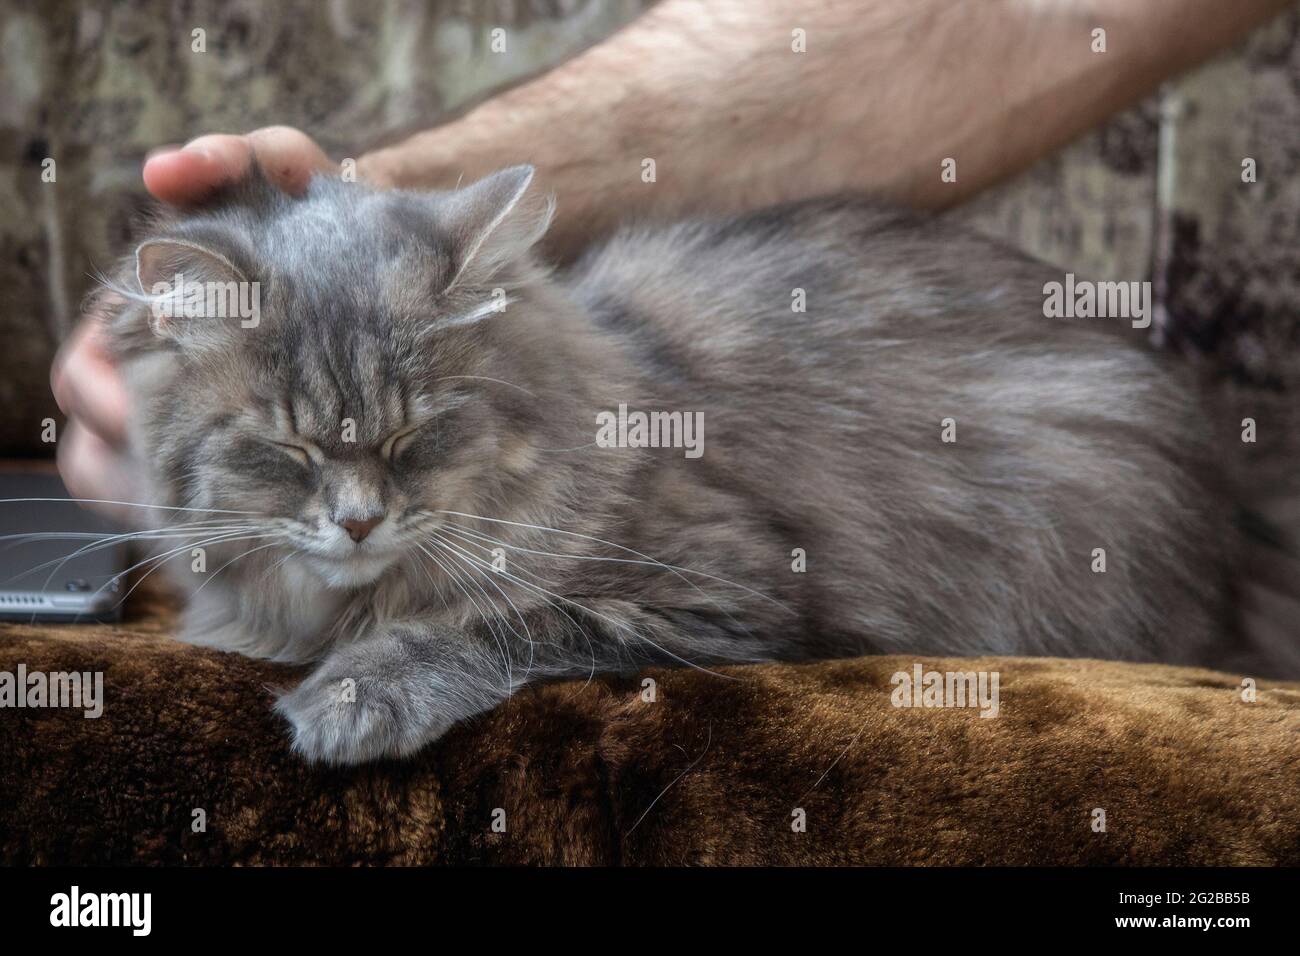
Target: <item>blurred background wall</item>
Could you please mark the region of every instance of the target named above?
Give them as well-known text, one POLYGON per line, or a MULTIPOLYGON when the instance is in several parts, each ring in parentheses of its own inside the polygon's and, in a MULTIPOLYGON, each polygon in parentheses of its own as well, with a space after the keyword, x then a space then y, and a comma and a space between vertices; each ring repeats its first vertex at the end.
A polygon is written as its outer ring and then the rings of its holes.
MULTIPOLYGON (((54 450, 40 441, 42 418, 58 416, 46 382, 53 352, 72 324, 95 269, 105 269, 128 248, 131 225, 145 203, 139 165, 148 149, 211 131, 238 132, 275 122, 302 127, 337 157, 356 155, 361 146, 393 127, 428 124, 481 96, 564 59, 631 21, 652 0, 391 0, 0 0, 0 453, 44 455, 54 450), (498 26, 510 31, 507 54, 487 55, 489 31, 498 26), (192 52, 193 30, 203 29, 207 52, 192 52), (47 159, 55 160, 55 182, 41 181, 47 159)), ((1300 317, 1300 8, 1295 8, 1233 50, 959 211, 958 217, 1084 277, 1130 279, 1146 273, 1164 293, 1170 346, 1207 350, 1231 375, 1266 382, 1274 355, 1295 346, 1300 317), (1241 183, 1241 160, 1255 158, 1259 182, 1241 183)))

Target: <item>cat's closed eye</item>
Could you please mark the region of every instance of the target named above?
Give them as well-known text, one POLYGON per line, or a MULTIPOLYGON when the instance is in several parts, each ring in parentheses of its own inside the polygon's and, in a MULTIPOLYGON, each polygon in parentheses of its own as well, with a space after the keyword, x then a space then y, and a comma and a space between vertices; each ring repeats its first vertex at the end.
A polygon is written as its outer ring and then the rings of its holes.
POLYGON ((309 467, 317 460, 320 453, 311 446, 299 443, 268 439, 268 443, 278 448, 303 465, 309 467))
MULTIPOLYGON (((266 443, 275 447, 302 465, 309 467, 321 460, 324 454, 313 444, 296 436, 293 440, 265 439, 266 443)), ((380 450, 382 457, 387 461, 391 461, 398 457, 409 445, 422 423, 416 423, 404 427, 393 433, 382 443, 380 450)))
POLYGON ((421 424, 417 423, 403 428, 395 432, 386 439, 381 448, 381 454, 386 461, 393 461, 409 444, 421 424))

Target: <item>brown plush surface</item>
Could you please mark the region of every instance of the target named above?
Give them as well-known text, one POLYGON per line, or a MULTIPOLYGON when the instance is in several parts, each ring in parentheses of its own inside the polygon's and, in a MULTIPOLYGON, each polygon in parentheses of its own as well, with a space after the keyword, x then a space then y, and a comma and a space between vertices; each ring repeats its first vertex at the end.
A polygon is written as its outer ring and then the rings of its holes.
POLYGON ((644 704, 639 680, 606 679, 541 687, 460 729, 411 762, 345 770, 310 769, 289 752, 266 687, 294 679, 290 670, 178 644, 166 637, 170 614, 154 604, 123 626, 45 627, 0 624, 0 670, 104 670, 104 716, 85 720, 79 710, 0 710, 0 863, 176 863, 959 864, 1300 864, 1300 684, 1262 681, 1256 703, 1242 702, 1237 677, 1186 668, 1040 659, 926 660, 935 670, 999 670, 1002 714, 982 720, 975 710, 910 710, 891 707, 889 677, 914 661, 900 657, 726 669, 733 681, 693 671, 656 671, 657 701, 644 704), (807 833, 790 829, 795 807, 807 811, 807 833), (493 809, 505 809, 507 833, 491 832, 493 809), (193 809, 206 810, 207 832, 191 832, 193 809), (1092 832, 1091 812, 1106 810, 1107 833, 1092 832))

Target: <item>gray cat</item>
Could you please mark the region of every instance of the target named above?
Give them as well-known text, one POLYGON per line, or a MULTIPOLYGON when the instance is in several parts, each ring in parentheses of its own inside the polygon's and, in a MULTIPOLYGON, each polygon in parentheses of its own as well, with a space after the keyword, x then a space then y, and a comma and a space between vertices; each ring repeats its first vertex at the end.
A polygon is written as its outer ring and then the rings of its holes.
MULTIPOLYGON (((555 276, 534 255, 551 210, 528 192, 532 168, 515 166, 455 192, 416 195, 317 177, 301 199, 280 194, 255 173, 199 211, 156 223, 115 290, 111 337, 138 407, 133 442, 152 472, 154 501, 184 510, 148 535, 170 547, 158 555, 189 594, 182 637, 197 643, 285 661, 316 663, 313 673, 276 703, 308 759, 345 763, 409 754, 532 681, 669 664, 696 666, 883 652, 1084 656, 1174 662, 1219 662, 1236 639, 1234 568, 1246 550, 1224 459, 1233 456, 1190 374, 1135 341, 1123 320, 1044 318, 1043 286, 1061 274, 981 237, 857 199, 823 199, 731 218, 625 231, 555 276), (176 308, 175 288, 256 290, 257 315, 176 308)), ((1273 653, 1273 670, 1297 667, 1291 648, 1273 653)))

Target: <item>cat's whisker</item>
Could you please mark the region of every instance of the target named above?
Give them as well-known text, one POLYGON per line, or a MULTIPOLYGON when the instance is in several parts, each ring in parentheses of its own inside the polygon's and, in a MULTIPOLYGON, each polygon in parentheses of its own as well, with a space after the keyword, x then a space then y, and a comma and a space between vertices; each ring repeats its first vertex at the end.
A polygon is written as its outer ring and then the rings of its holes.
MULTIPOLYGON (((152 555, 112 576, 91 594, 91 599, 97 598, 105 589, 117 582, 123 581, 136 570, 152 562, 158 562, 135 582, 113 606, 120 607, 149 574, 164 562, 189 548, 207 546, 214 543, 223 543, 227 541, 239 540, 240 533, 224 532, 220 535, 198 543, 188 543, 164 552, 160 555, 152 555)), ((43 589, 48 588, 50 582, 59 569, 55 568, 45 582, 43 589)), ((60 567, 75 555, 70 555, 58 563, 60 567)), ((52 562, 47 563, 27 573, 40 569, 52 562)))
POLYGON ((152 562, 168 560, 184 551, 207 547, 216 544, 224 543, 229 540, 237 540, 244 536, 247 532, 243 530, 230 530, 215 533, 211 533, 206 536, 199 535, 197 541, 189 541, 155 554, 149 555, 129 567, 117 575, 119 579, 152 562))
MULTIPOLYGON (((276 540, 271 542, 248 550, 230 559, 208 577, 193 593, 190 597, 191 601, 214 579, 229 566, 242 559, 256 552, 281 545, 282 540, 276 540)), ((293 554, 291 552, 274 565, 268 572, 272 571, 293 554)), ((279 538, 284 537, 276 532, 272 532, 272 536, 279 538)), ((252 537, 244 540, 254 540, 252 537)))
MULTIPOLYGON (((602 619, 614 627, 615 631, 624 631, 637 640, 641 640, 667 654, 671 654, 624 623, 604 616, 574 600, 563 598, 554 592, 529 581, 522 580, 512 573, 492 567, 492 573, 505 576, 521 587, 527 588, 538 595, 550 606, 560 611, 583 638, 588 647, 592 662, 592 668, 589 672, 588 682, 594 678, 596 665, 594 646, 583 628, 579 625, 562 605, 556 603, 552 598, 562 601, 594 617, 602 619)), ((503 542, 488 535, 480 535, 486 540, 493 544, 504 547, 510 547, 503 542)), ((521 567, 520 570, 535 579, 547 580, 521 567)), ((456 533, 445 526, 451 524, 444 521, 440 523, 448 533, 456 533)), ((681 658, 676 658, 693 667, 699 667, 693 663, 681 658)), ((425 532, 429 534, 436 534, 438 529, 434 528, 425 532)), ((488 563, 475 557, 476 561, 483 564, 488 563)))
POLYGON ((407 550, 403 556, 405 560, 409 560, 428 580, 434 591, 442 602, 444 608, 450 616, 452 611, 443 589, 434 578, 425 565, 421 563, 415 550, 407 550))
MULTIPOLYGON (((507 685, 514 688, 513 671, 513 658, 510 653, 509 637, 504 632, 505 628, 516 638, 524 640, 529 644, 529 674, 531 670, 533 655, 533 643, 526 624, 520 615, 521 621, 524 625, 527 636, 521 635, 496 603, 479 582, 473 572, 473 568, 469 567, 443 544, 430 538, 428 542, 440 548, 444 551, 451 566, 464 572, 465 578, 481 597, 491 613, 484 616, 486 622, 496 621, 504 630, 498 641, 507 671, 507 685)), ((498 586, 497 591, 505 596, 498 586)))
POLYGON ((673 574, 702 594, 706 593, 684 576, 688 574, 696 575, 743 591, 768 602, 790 613, 796 613, 793 609, 778 600, 742 584, 702 571, 668 564, 643 553, 607 540, 577 532, 503 519, 497 519, 468 513, 445 510, 439 510, 431 514, 448 515, 572 537, 611 547, 637 556, 638 560, 588 555, 549 554, 550 557, 656 566, 673 574))
MULTIPOLYGON (((255 535, 236 535, 219 537, 192 544, 188 543, 158 555, 147 558, 117 575, 114 580, 121 580, 138 568, 154 561, 154 565, 138 578, 116 604, 115 607, 120 607, 143 582, 150 575, 168 561, 178 556, 184 551, 219 544, 226 544, 274 536, 274 532, 255 535)), ((110 581, 95 592, 97 596, 110 581)))
POLYGON ((296 551, 292 546, 292 542, 286 538, 286 554, 277 562, 267 569, 267 575, 269 576, 273 574, 285 563, 295 555, 296 551))
MULTIPOLYGON (((472 585, 490 609, 490 613, 480 612, 480 616, 491 631, 495 643, 500 650, 502 663, 505 671, 507 692, 514 687, 513 674, 513 661, 507 636, 496 631, 492 626, 494 621, 507 628, 518 638, 518 633, 510 623, 499 613, 499 609, 469 570, 464 568, 452 555, 447 555, 447 559, 451 566, 464 571, 466 580, 472 585)), ((465 589, 466 596, 469 597, 468 590, 465 589)))
POLYGON ((6 548, 31 541, 54 540, 78 540, 91 539, 96 542, 112 542, 138 540, 143 540, 173 532, 181 532, 187 530, 220 530, 227 527, 235 527, 249 524, 246 520, 237 524, 228 518, 202 521, 185 522, 126 532, 106 531, 100 532, 45 531, 19 533, 0 536, 0 541, 8 542, 6 548))
MULTIPOLYGON (((581 628, 573 617, 563 605, 556 604, 547 594, 554 593, 548 589, 534 588, 532 593, 537 593, 548 606, 552 607, 561 614, 571 623, 576 633, 582 637, 586 644, 591 661, 591 666, 586 679, 590 683, 595 677, 595 671, 597 671, 597 667, 595 667, 595 648, 583 627, 581 628)), ((443 528, 434 528, 427 532, 431 535, 437 535, 438 531, 444 532, 448 535, 454 535, 459 537, 466 542, 481 550, 490 551, 487 546, 463 537, 453 529, 443 524, 443 528)), ((517 571, 528 576, 534 585, 539 581, 544 584, 549 584, 554 585, 554 582, 519 564, 516 564, 517 571)), ((485 559, 467 553, 467 557, 473 558, 477 563, 486 564, 491 568, 491 571, 484 570, 484 574, 492 574, 499 575, 503 572, 485 559)), ((504 546, 504 542, 492 537, 484 535, 485 540, 494 545, 504 546)), ((519 581, 520 587, 528 587, 529 581, 519 581)), ((512 571, 506 577, 515 576, 512 571)))
MULTIPOLYGON (((496 548, 504 549, 508 547, 506 543, 500 540, 484 534, 471 531, 463 526, 448 522, 441 522, 432 531, 441 531, 449 535, 453 535, 463 542, 490 553, 496 548)), ((548 585, 557 585, 555 581, 542 576, 534 572, 529 575, 534 579, 548 585)), ((521 548, 514 548, 514 550, 523 552, 521 548)))
MULTIPOLYGON (((596 663, 594 647, 590 639, 564 606, 555 602, 544 593, 538 595, 547 604, 565 617, 587 644, 590 655, 592 667, 589 671, 588 682, 594 678, 596 663)), ((504 573, 486 560, 465 552, 465 557, 473 561, 485 575, 500 575, 504 573)), ((415 525, 417 531, 436 537, 439 530, 455 533, 444 527, 423 529, 415 525)), ((519 570, 533 578, 548 583, 554 583, 520 566, 519 570)), ((474 542, 468 542, 481 549, 488 550, 485 546, 474 542)), ((518 581, 519 586, 527 586, 530 582, 518 581)), ((457 547, 454 542, 443 540, 446 544, 457 547)), ((442 521, 437 524, 446 525, 442 521)))
POLYGON ((207 537, 199 536, 200 540, 196 541, 189 541, 156 554, 149 555, 117 574, 116 578, 120 580, 137 569, 156 561, 160 562, 168 560, 187 550, 202 548, 237 540, 247 535, 244 530, 230 530, 211 534, 207 537))
POLYGON ((218 514, 230 514, 266 517, 262 512, 232 510, 207 507, 203 508, 171 505, 160 505, 105 499, 66 497, 33 497, 31 498, 8 498, 0 499, 0 504, 50 502, 72 502, 82 504, 102 504, 135 507, 168 511, 176 511, 218 514))
MULTIPOLYGON (((522 612, 505 591, 489 576, 485 574, 485 578, 507 602, 514 611, 525 633, 524 638, 529 645, 529 660, 524 679, 526 681, 532 670, 535 647, 530 628, 522 612)), ((434 535, 430 540, 449 554, 452 560, 456 560, 458 551, 461 555, 472 557, 458 547, 434 535)), ((461 564, 470 573, 476 568, 473 564, 466 564, 462 558, 461 564)))
POLYGON ((69 561, 83 554, 90 554, 118 544, 140 541, 167 540, 188 537, 195 537, 237 530, 248 530, 252 526, 201 528, 190 533, 160 534, 152 532, 135 532, 104 536, 96 536, 95 540, 60 558, 55 558, 25 570, 14 576, 4 583, 8 583, 19 577, 35 573, 55 565, 44 583, 43 588, 48 586, 60 569, 69 561))
POLYGON ((496 571, 523 587, 529 588, 541 594, 545 594, 575 607, 583 612, 608 623, 616 630, 628 633, 636 639, 642 641, 663 654, 689 667, 722 679, 731 680, 736 679, 711 670, 664 647, 622 622, 595 611, 575 601, 523 580, 506 571, 496 571))
MULTIPOLYGON (((581 636, 588 646, 591 664, 587 679, 589 683, 594 677, 596 670, 596 659, 594 647, 585 632, 562 605, 556 603, 545 595, 540 595, 547 605, 559 611, 573 626, 577 634, 581 636)), ((444 542, 444 547, 453 547, 460 551, 468 562, 490 580, 490 575, 500 575, 504 572, 476 556, 464 551, 451 542, 444 542)), ((529 674, 533 663, 533 649, 530 648, 529 674)), ((518 582, 520 587, 525 586, 525 582, 518 582)))
POLYGON ((454 582, 457 588, 465 598, 475 609, 501 653, 507 680, 507 691, 510 685, 510 679, 512 670, 509 658, 508 648, 498 634, 492 624, 491 616, 485 613, 464 585, 458 575, 453 572, 431 552, 418 542, 415 546, 425 555, 450 579, 454 582))
MULTIPOLYGON (((232 530, 251 528, 246 519, 242 524, 235 524, 230 518, 198 520, 127 532, 99 534, 91 533, 38 532, 27 535, 10 535, 0 540, 9 540, 6 549, 27 540, 49 540, 60 539, 84 540, 85 535, 91 537, 91 542, 58 559, 52 559, 9 578, 6 584, 24 575, 35 573, 54 565, 42 588, 46 589, 62 567, 74 558, 123 543, 172 539, 177 537, 198 536, 232 530)), ((87 501, 91 499, 38 498, 34 499, 0 499, 0 503, 28 500, 37 501, 87 501)))
MULTIPOLYGON (((439 522, 450 534, 461 533, 471 535, 496 546, 514 551, 555 558, 571 558, 575 560, 587 560, 600 562, 649 564, 653 566, 654 562, 635 562, 623 559, 586 555, 567 555, 533 549, 511 544, 503 540, 454 522, 443 520, 439 522)), ((693 582, 685 581, 691 588, 703 596, 728 620, 740 628, 744 627, 733 615, 730 610, 693 582)))
POLYGON ((472 375, 454 375, 441 377, 443 381, 456 380, 480 380, 508 386, 516 389, 527 394, 532 397, 537 398, 536 393, 517 384, 500 379, 486 376, 472 375))
MULTIPOLYGON (((28 542, 51 540, 78 540, 91 539, 98 541, 110 538, 117 540, 139 539, 172 531, 178 531, 184 528, 196 528, 203 531, 208 525, 204 523, 195 522, 182 525, 163 527, 132 532, 103 532, 45 531, 18 533, 0 536, 0 542, 7 542, 5 549, 28 542)), ((210 526, 220 528, 221 524, 214 521, 210 526)))

